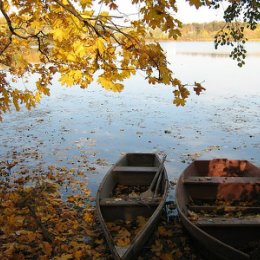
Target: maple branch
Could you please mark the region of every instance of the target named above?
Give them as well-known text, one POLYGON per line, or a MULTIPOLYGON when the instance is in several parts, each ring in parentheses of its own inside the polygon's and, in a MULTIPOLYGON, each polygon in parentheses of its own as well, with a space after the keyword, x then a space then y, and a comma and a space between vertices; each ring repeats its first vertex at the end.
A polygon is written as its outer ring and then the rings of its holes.
POLYGON ((10 34, 8 43, 4 46, 3 50, 0 51, 0 55, 1 55, 5 52, 12 42, 12 34, 11 36, 10 34))
POLYGON ((102 37, 102 35, 97 29, 97 28, 90 23, 89 24, 88 20, 83 18, 77 11, 71 2, 67 0, 70 6, 68 6, 62 3, 61 1, 57 0, 52 0, 55 2, 66 10, 74 16, 76 17, 88 27, 92 29, 99 37, 102 37))
POLYGON ((98 18, 100 14, 102 9, 103 3, 101 3, 97 17, 95 24, 95 26, 96 26, 98 19, 98 18))
POLYGON ((40 31, 36 34, 36 38, 38 43, 38 49, 40 53, 46 57, 49 62, 50 62, 50 59, 47 53, 42 50, 42 46, 41 41, 42 38, 40 36, 41 33, 44 37, 44 33, 41 31, 40 31))
POLYGON ((3 6, 3 2, 4 1, 0 0, 0 9, 7 23, 9 29, 11 33, 11 34, 9 37, 9 41, 6 46, 5 46, 3 50, 1 50, 0 54, 1 56, 8 47, 9 47, 12 42, 12 35, 14 35, 18 37, 19 38, 27 40, 31 38, 35 38, 37 40, 38 44, 38 49, 48 60, 49 61, 48 55, 42 50, 41 45, 41 38, 40 34, 42 34, 44 37, 44 33, 41 31, 40 31, 35 34, 26 36, 19 34, 14 30, 17 30, 13 27, 12 22, 10 18, 6 12, 5 11, 3 6))
POLYGON ((25 36, 21 35, 16 32, 14 26, 13 28, 12 22, 10 18, 4 9, 2 0, 0 0, 0 8, 1 12, 3 15, 7 23, 9 29, 11 33, 12 34, 18 37, 23 39, 27 39, 33 36, 29 35, 31 36, 25 36))
MULTIPOLYGON (((128 28, 128 27, 116 24, 110 20, 110 23, 112 23, 114 27, 114 28, 103 24, 103 21, 98 18, 101 17, 105 17, 99 14, 95 17, 91 18, 83 18, 80 14, 75 8, 73 4, 68 0, 67 1, 69 5, 69 6, 64 4, 59 0, 52 0, 69 12, 74 16, 80 20, 82 22, 88 27, 92 29, 98 36, 103 38, 103 36, 101 32, 96 28, 97 23, 104 25, 102 26, 103 28, 105 27, 118 32, 126 36, 130 36, 121 30, 120 31, 119 27, 128 28), (96 21, 95 26, 94 26, 88 21, 91 21, 89 20, 96 21)), ((121 19, 124 17, 118 16, 108 16, 111 18, 117 18, 121 19)))
POLYGON ((3 6, 3 2, 4 1, 0 0, 0 9, 5 19, 10 30, 12 34, 15 34, 15 31, 12 25, 11 21, 9 17, 5 11, 3 6))

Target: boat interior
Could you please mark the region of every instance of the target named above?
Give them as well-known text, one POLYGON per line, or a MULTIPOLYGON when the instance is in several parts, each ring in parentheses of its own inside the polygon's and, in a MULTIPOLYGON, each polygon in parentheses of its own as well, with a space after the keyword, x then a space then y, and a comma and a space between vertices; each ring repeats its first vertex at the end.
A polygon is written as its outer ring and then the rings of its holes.
POLYGON ((180 191, 183 195, 181 199, 181 206, 184 213, 194 224, 211 235, 228 244, 235 247, 243 247, 244 244, 254 240, 260 240, 260 169, 247 161, 219 159, 209 161, 198 160, 192 163, 184 172, 182 176, 182 187, 180 191))
POLYGON ((141 215, 147 217, 151 216, 158 205, 164 192, 165 175, 163 173, 158 185, 158 192, 157 196, 151 199, 140 199, 140 192, 143 192, 147 190, 155 175, 160 163, 159 158, 154 154, 127 154, 112 167, 110 171, 103 180, 103 184, 101 184, 99 192, 99 201, 103 216, 106 221, 110 221, 116 218, 123 218, 127 220, 131 220, 141 215), (120 185, 129 190, 126 194, 118 196, 114 194, 114 190, 120 185), (139 188, 139 193, 133 191, 139 188))

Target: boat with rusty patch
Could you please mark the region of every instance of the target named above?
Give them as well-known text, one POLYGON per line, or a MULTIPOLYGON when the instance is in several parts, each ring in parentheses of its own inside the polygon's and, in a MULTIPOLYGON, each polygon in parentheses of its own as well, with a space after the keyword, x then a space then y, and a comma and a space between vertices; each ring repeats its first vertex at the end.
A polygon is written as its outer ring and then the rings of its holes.
POLYGON ((176 189, 176 202, 180 218, 184 226, 199 246, 202 252, 208 259, 227 260, 239 260, 260 259, 260 169, 248 161, 241 160, 215 159, 213 160, 199 160, 195 161, 188 166, 181 175, 178 181, 176 189))
POLYGON ((97 215, 104 233, 108 245, 112 254, 114 260, 134 260, 137 256, 155 229, 164 206, 167 195, 168 185, 168 179, 166 170, 164 166, 164 160, 160 160, 159 155, 152 153, 127 153, 113 166, 110 169, 103 179, 97 192, 96 203, 97 215), (142 226, 139 222, 137 228, 133 226, 128 231, 124 226, 121 230, 113 223, 128 223, 124 225, 131 223, 135 223, 141 218, 142 226), (122 235, 125 236, 132 232, 133 234, 129 236, 129 240, 126 244, 126 238, 121 236, 121 242, 118 238, 118 234, 114 234, 122 231, 122 235), (119 194, 118 190, 125 191, 119 194))

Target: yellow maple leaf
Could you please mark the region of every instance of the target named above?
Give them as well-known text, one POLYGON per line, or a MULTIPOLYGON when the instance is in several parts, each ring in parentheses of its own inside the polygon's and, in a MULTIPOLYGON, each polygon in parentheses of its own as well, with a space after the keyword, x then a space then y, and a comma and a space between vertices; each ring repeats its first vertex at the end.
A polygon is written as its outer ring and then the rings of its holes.
POLYGON ((85 7, 90 7, 92 4, 92 0, 80 0, 80 3, 83 9, 87 8, 85 7))
POLYGON ((175 78, 174 79, 172 82, 174 86, 182 86, 181 81, 175 78))
POLYGON ((177 97, 175 97, 173 101, 173 105, 174 104, 177 106, 184 106, 186 102, 185 99, 177 97))
POLYGON ((35 95, 35 100, 38 104, 40 102, 41 98, 41 94, 37 91, 35 95))
POLYGON ((58 41, 61 42, 62 42, 65 36, 64 30, 61 29, 61 28, 57 28, 52 30, 53 38, 53 39, 58 41))
POLYGON ((80 41, 77 41, 73 43, 73 48, 75 52, 75 54, 81 58, 85 56, 87 53, 87 51, 85 47, 84 48, 84 44, 80 41))
POLYGON ((74 83, 74 79, 68 74, 64 74, 60 77, 59 81, 60 81, 62 85, 72 86, 74 83))
POLYGON ((75 79, 73 80, 77 81, 81 80, 82 76, 82 74, 81 70, 74 70, 72 71, 71 72, 71 76, 75 79))
POLYGON ((88 18, 93 17, 91 16, 95 13, 94 12, 93 10, 87 10, 83 12, 82 17, 84 18, 88 18))
POLYGON ((30 27, 36 30, 38 30, 42 27, 42 23, 38 20, 34 20, 30 25, 30 27))
POLYGON ((77 59, 75 55, 73 53, 69 53, 67 56, 67 60, 71 62, 73 62, 77 61, 77 59))
POLYGON ((3 6, 3 8, 5 11, 9 11, 10 7, 9 3, 7 2, 9 1, 4 1, 3 6))
POLYGON ((190 5, 193 6, 194 5, 197 9, 202 6, 203 2, 200 0, 189 0, 190 5))
POLYGON ((123 85, 119 83, 115 83, 108 79, 104 77, 100 76, 97 81, 97 82, 101 84, 105 89, 114 91, 115 92, 119 92, 123 90, 123 85))
POLYGON ((98 37, 96 40, 95 45, 96 49, 98 49, 99 53, 102 54, 103 54, 106 48, 105 44, 106 42, 102 37, 98 37))
POLYGON ((193 88, 197 95, 200 95, 202 91, 203 91, 207 90, 203 87, 202 86, 200 83, 195 82, 194 86, 195 84, 195 87, 193 88))
POLYGON ((179 87, 180 94, 183 99, 186 99, 190 94, 190 93, 186 87, 179 87))
POLYGON ((86 211, 83 216, 84 221, 87 222, 93 222, 93 214, 91 214, 91 212, 86 211))

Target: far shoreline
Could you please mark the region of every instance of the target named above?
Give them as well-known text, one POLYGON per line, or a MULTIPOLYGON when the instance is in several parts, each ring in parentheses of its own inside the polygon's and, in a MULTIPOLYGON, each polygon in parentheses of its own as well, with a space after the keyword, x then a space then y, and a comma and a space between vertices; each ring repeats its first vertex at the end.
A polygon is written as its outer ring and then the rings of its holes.
MULTIPOLYGON (((178 40, 172 39, 144 39, 148 42, 210 42, 214 43, 214 39, 200 39, 196 40, 192 39, 176 39, 178 40)), ((248 39, 250 40, 246 41, 247 42, 260 42, 260 39, 248 39)))

